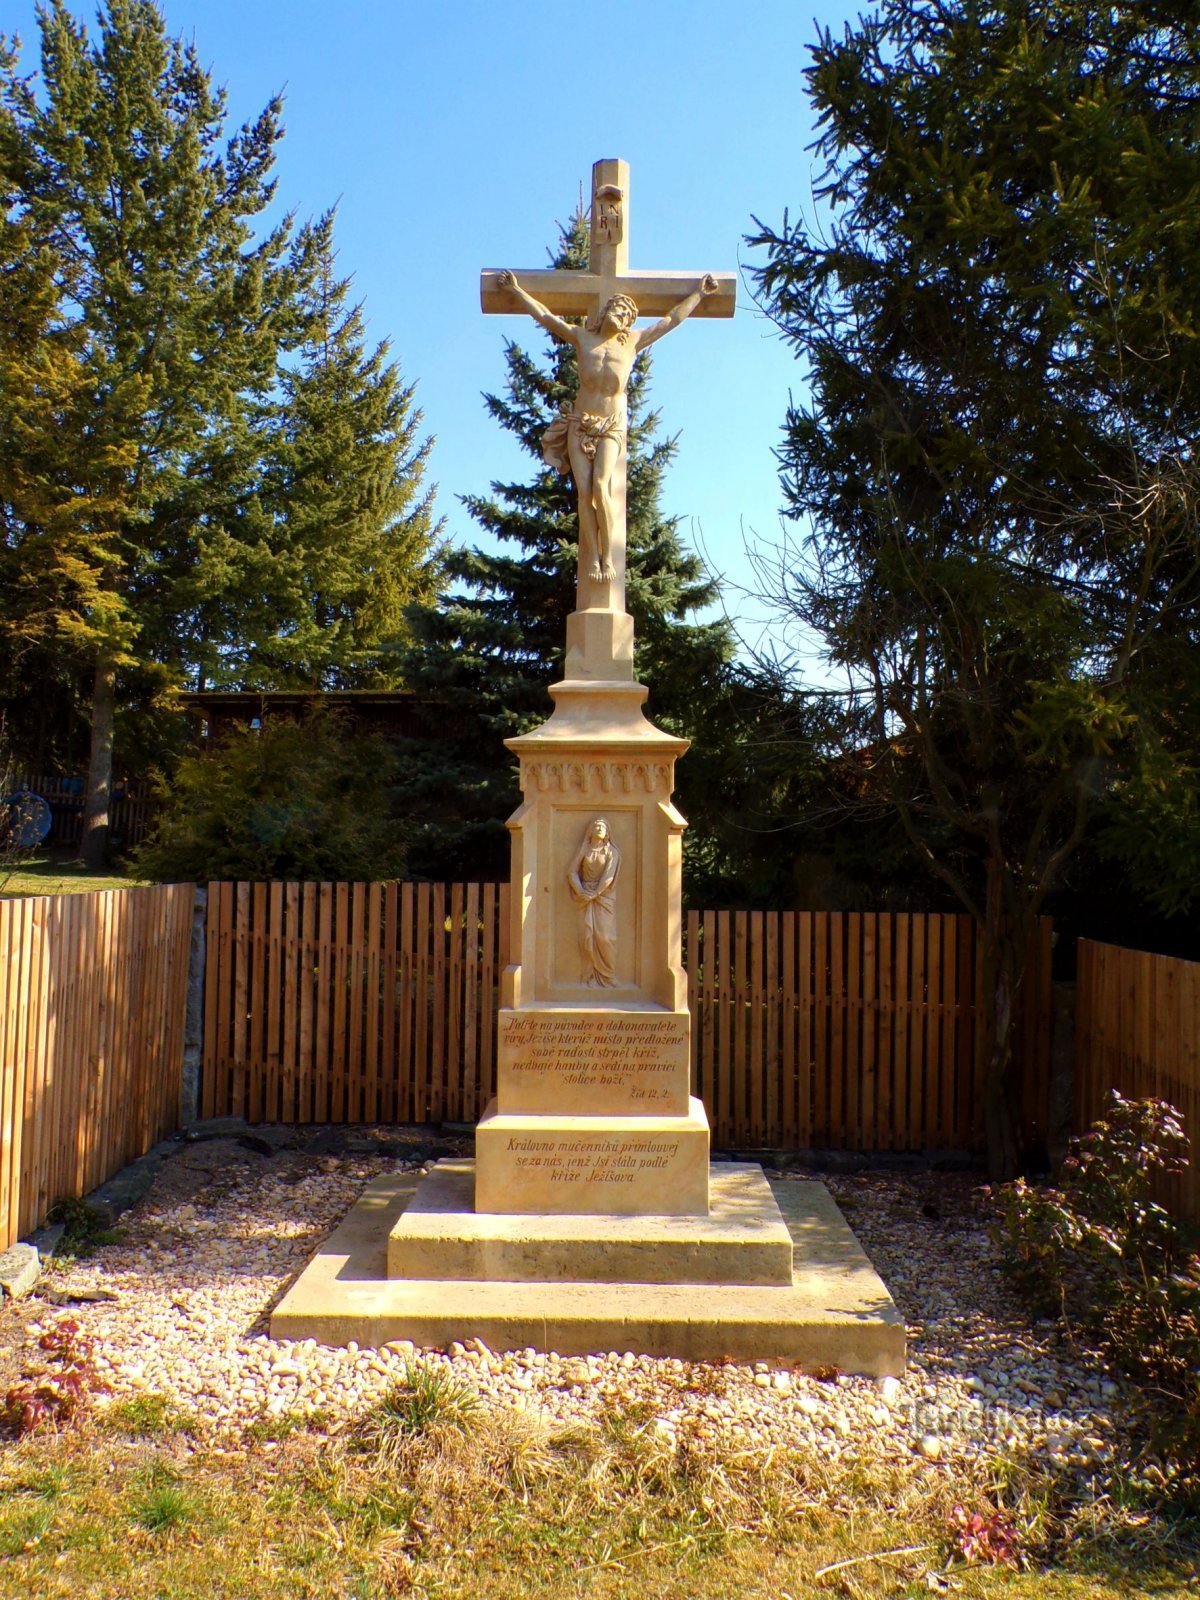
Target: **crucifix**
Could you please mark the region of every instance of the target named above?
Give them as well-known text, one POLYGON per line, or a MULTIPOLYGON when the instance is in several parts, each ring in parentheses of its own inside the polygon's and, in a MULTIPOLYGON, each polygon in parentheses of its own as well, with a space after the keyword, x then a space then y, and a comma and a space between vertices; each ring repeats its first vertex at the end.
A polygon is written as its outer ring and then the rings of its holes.
POLYGON ((484 270, 481 275, 481 305, 486 314, 529 314, 553 336, 576 348, 580 387, 542 438, 546 462, 574 478, 578 502, 579 546, 576 611, 625 615, 627 385, 637 354, 692 315, 732 317, 735 305, 735 275, 629 271, 629 172, 625 161, 607 158, 593 165, 589 270, 484 270), (652 326, 636 329, 638 317, 658 317, 652 326), (566 317, 584 317, 583 326, 566 321, 566 317))

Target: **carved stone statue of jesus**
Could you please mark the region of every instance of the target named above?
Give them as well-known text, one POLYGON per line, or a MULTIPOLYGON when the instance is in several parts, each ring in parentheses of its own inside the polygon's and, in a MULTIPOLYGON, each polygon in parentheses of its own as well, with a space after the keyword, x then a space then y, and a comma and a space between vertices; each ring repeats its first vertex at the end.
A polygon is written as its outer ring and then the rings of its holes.
POLYGON ((719 292, 718 279, 706 273, 691 292, 677 302, 667 314, 650 326, 637 331, 638 304, 626 293, 611 296, 588 325, 576 326, 556 315, 523 288, 512 270, 501 271, 498 286, 511 292, 543 329, 577 351, 578 387, 574 403, 565 405, 542 439, 543 456, 549 465, 564 474, 569 468, 576 484, 582 570, 595 582, 615 581, 614 544, 624 539, 623 509, 613 491, 615 470, 626 449, 628 383, 637 354, 681 324, 708 297, 719 292))

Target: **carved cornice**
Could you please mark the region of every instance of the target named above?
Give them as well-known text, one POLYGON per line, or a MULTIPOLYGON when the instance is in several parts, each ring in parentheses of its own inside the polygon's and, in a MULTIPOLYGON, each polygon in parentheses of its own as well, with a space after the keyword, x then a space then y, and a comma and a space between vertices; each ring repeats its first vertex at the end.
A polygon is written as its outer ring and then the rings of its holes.
POLYGON ((671 791, 673 762, 635 759, 624 760, 546 759, 523 759, 521 765, 521 786, 524 793, 552 791, 585 795, 643 792, 650 794, 671 791))

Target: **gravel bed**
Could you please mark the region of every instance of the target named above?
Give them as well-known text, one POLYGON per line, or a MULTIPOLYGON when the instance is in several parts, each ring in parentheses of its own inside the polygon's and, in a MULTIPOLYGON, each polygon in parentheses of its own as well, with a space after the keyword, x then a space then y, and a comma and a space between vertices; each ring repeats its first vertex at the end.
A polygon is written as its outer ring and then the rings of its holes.
MULTIPOLYGON (((582 1359, 533 1352, 497 1354, 476 1340, 416 1356, 466 1384, 484 1406, 523 1408, 554 1424, 587 1426, 620 1407, 634 1407, 668 1438, 680 1430, 735 1446, 802 1445, 834 1460, 862 1449, 948 1461, 1005 1447, 1027 1447, 1053 1464, 1089 1471, 1114 1456, 1121 1433, 1118 1389, 1049 1323, 1030 1324, 1000 1278, 978 1188, 968 1176, 924 1173, 824 1177, 906 1318, 910 1341, 908 1373, 903 1380, 807 1374, 779 1366, 690 1363, 613 1351, 582 1359)), ((161 1167, 148 1194, 120 1220, 120 1242, 50 1267, 38 1297, 19 1303, 5 1323, 11 1342, 5 1367, 28 1355, 41 1332, 69 1313, 93 1339, 111 1403, 154 1392, 195 1417, 201 1433, 217 1436, 314 1412, 317 1430, 337 1434, 404 1373, 415 1352, 404 1340, 378 1349, 271 1340, 266 1331, 270 1309, 369 1180, 385 1172, 422 1166, 422 1161, 354 1151, 377 1148, 369 1137, 324 1137, 340 1154, 314 1154, 312 1130, 298 1131, 307 1146, 262 1153, 231 1139, 185 1146, 161 1167), (99 1291, 115 1298, 70 1300, 99 1291)))

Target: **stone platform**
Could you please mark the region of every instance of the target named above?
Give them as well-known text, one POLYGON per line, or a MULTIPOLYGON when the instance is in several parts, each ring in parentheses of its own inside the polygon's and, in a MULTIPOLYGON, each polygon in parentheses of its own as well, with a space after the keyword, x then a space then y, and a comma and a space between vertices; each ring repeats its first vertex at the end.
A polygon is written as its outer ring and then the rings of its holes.
POLYGON ((390 1279, 412 1279, 554 1283, 575 1282, 791 1285, 793 1268, 793 1242, 760 1166, 724 1163, 713 1171, 710 1212, 702 1216, 644 1215, 627 1216, 498 1214, 474 1210, 474 1162, 443 1159, 423 1182, 389 1236, 386 1273, 390 1279))
MULTIPOLYGON (((435 1349, 476 1335, 498 1351, 531 1347, 573 1356, 612 1350, 699 1360, 774 1360, 873 1376, 902 1374, 905 1360, 905 1328, 890 1296, 823 1184, 789 1181, 768 1186, 794 1247, 791 1281, 781 1283, 537 1280, 509 1281, 495 1278, 387 1277, 389 1244, 425 1179, 404 1173, 375 1180, 319 1250, 271 1316, 272 1336, 374 1346, 402 1338, 435 1349)), ((637 1261, 637 1228, 660 1231, 660 1248, 699 1256, 700 1231, 708 1227, 718 1257, 722 1227, 729 1239, 731 1197, 755 1189, 744 1165, 719 1163, 713 1166, 713 1193, 728 1197, 711 1218, 606 1219, 602 1233, 596 1218, 460 1215, 466 1237, 455 1258, 477 1270, 490 1241, 505 1239, 500 1257, 515 1266, 532 1245, 546 1271, 570 1260, 570 1224, 580 1229, 580 1258, 596 1261, 603 1241, 626 1263, 637 1261)), ((438 1210, 423 1199, 421 1208, 399 1234, 414 1266, 436 1232, 438 1210)), ((754 1256, 763 1242, 778 1243, 768 1212, 750 1231, 754 1256)), ((470 1163, 454 1163, 442 1183, 470 1183, 470 1163)))

